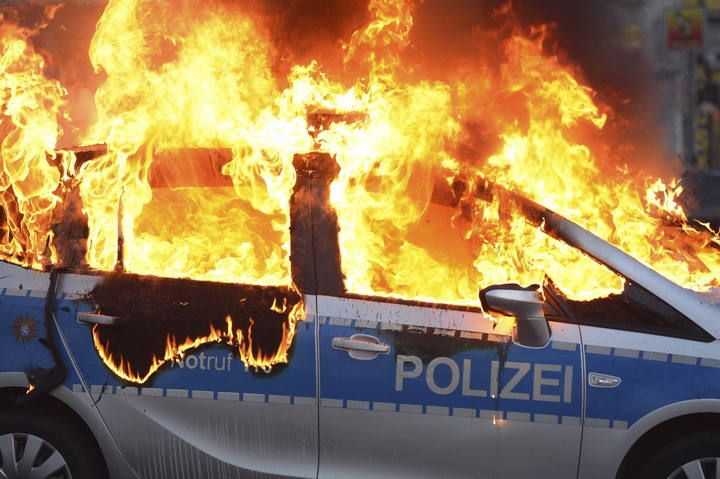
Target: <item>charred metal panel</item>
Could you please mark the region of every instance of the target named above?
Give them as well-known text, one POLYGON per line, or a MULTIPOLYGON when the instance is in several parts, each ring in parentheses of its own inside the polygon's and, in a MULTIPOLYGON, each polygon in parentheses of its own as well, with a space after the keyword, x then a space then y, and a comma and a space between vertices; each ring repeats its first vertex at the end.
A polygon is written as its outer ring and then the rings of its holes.
MULTIPOLYGON (((304 320, 297 323, 287 364, 276 364, 270 372, 246 367, 236 349, 221 341, 187 350, 182 358, 167 363, 142 385, 132 384, 112 373, 95 349, 91 327, 77 321, 77 315, 92 312, 87 296, 107 278, 101 275, 64 275, 60 285, 63 299, 59 300, 57 317, 83 378, 83 385, 76 380, 69 387, 78 394, 90 394, 118 446, 139 476, 184 479, 208 477, 240 478, 251 477, 315 477, 317 468, 317 422, 315 350, 315 298, 306 297, 301 301, 305 308, 304 320)), ((197 322, 205 322, 205 316, 198 312, 197 322)), ((234 295, 237 289, 222 289, 234 295)))
POLYGON ((295 155, 294 164, 297 174, 297 180, 291 200, 291 258, 293 281, 302 292, 310 294, 338 294, 344 292, 344 281, 341 268, 338 234, 338 222, 336 213, 330 204, 330 185, 339 172, 339 166, 333 157, 326 153, 313 152, 313 153, 295 155))
POLYGON ((193 348, 208 343, 225 342, 241 350, 244 360, 251 358, 262 360, 273 357, 289 346, 294 330, 292 311, 302 298, 290 288, 239 285, 128 275, 111 275, 98 283, 88 296, 98 314, 120 318, 114 325, 93 324, 93 335, 105 363, 121 378, 135 382, 143 382, 163 363, 172 359, 172 352, 182 343, 193 343, 193 348))
MULTIPOLYGON (((424 363, 428 363, 436 357, 483 350, 487 350, 497 353, 498 357, 503 358, 510 344, 509 336, 477 333, 471 335, 470 333, 451 330, 442 330, 438 328, 422 328, 403 326, 400 331, 379 329, 379 336, 394 346, 396 356, 398 355, 419 357, 424 363)), ((355 327, 360 331, 364 328, 355 327)))
POLYGON ((58 256, 58 264, 62 267, 86 267, 87 240, 89 235, 87 215, 83 211, 82 201, 78 188, 71 188, 65 193, 59 222, 53 225, 54 241, 58 256))

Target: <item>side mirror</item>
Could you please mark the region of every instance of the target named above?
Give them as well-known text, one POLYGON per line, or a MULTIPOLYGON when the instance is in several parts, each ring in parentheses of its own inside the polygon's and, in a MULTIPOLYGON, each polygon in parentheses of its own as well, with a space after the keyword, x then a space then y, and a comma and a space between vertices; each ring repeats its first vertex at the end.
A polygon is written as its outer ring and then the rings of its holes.
POLYGON ((537 285, 524 288, 516 284, 505 284, 503 285, 494 285, 481 290, 480 295, 481 304, 486 311, 492 311, 516 317, 516 324, 513 334, 513 341, 520 345, 530 347, 543 347, 550 341, 550 329, 544 314, 544 302, 537 285))

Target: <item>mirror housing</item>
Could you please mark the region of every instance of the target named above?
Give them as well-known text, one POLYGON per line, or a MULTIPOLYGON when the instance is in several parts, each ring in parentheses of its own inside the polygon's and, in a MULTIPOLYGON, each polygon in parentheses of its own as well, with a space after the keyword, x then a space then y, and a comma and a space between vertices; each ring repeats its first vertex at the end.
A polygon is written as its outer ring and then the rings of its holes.
POLYGON ((480 291, 480 300, 484 310, 496 312, 517 318, 513 334, 513 341, 520 345, 528 347, 544 347, 549 342, 551 333, 549 326, 544 314, 544 302, 538 286, 534 285, 526 288, 516 284, 492 285, 480 291))

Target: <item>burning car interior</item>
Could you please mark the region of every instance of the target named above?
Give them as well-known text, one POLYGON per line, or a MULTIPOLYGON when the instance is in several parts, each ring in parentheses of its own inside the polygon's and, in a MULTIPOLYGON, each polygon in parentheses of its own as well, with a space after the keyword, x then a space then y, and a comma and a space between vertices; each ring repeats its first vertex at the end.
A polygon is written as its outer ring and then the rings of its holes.
POLYGON ((341 62, 290 63, 276 53, 271 23, 254 4, 244 7, 217 2, 199 10, 188 0, 171 12, 162 1, 112 0, 105 9, 89 44, 89 56, 98 84, 94 97, 95 120, 75 126, 65 108, 74 101, 72 86, 46 75, 47 49, 36 50, 32 43, 62 14, 63 6, 34 7, 35 24, 21 27, 22 9, 3 9, 3 140, 2 253, 4 261, 43 271, 96 274, 106 277, 87 297, 96 315, 113 325, 93 323, 93 339, 101 357, 121 379, 141 383, 164 364, 203 344, 225 341, 236 348, 246 364, 263 369, 286 361, 297 321, 302 319, 302 294, 344 295, 480 311, 479 290, 500 283, 545 284, 548 312, 574 320, 619 321, 631 328, 637 314, 653 317, 658 327, 693 336, 683 317, 667 305, 651 305, 641 287, 553 231, 538 208, 549 207, 683 287, 701 291, 718 286, 720 235, 705 224, 688 220, 677 199, 683 189, 673 180, 629 172, 620 153, 625 151, 613 126, 614 112, 583 80, 582 73, 548 50, 553 33, 548 27, 520 28, 507 5, 494 11, 504 28, 477 36, 478 46, 487 35, 500 46, 497 60, 478 58, 442 78, 410 60, 414 2, 372 0, 368 19, 341 46, 341 62), (187 23, 182 18, 196 10, 199 18, 187 23))

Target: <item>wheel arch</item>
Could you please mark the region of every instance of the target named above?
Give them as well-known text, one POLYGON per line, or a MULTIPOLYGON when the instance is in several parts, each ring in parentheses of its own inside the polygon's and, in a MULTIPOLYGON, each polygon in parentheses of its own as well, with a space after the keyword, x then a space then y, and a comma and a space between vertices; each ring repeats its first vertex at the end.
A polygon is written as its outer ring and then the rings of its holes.
MULTIPOLYGON (((130 467, 114 441, 91 399, 89 395, 81 395, 74 393, 65 386, 58 386, 48 394, 36 398, 26 404, 18 407, 32 407, 36 405, 49 408, 52 412, 60 415, 74 425, 95 444, 107 468, 111 478, 121 478, 138 477, 134 470, 130 467)), ((5 372, 0 374, 0 408, 16 405, 15 398, 26 393, 29 384, 26 375, 21 372, 5 372)))
POLYGON ((100 446, 100 442, 85 420, 80 415, 77 411, 60 399, 50 394, 46 394, 33 399, 32 401, 25 403, 18 402, 26 393, 27 389, 16 387, 4 387, 0 389, 0 409, 12 408, 18 410, 18 412, 40 411, 53 417, 60 419, 61 424, 67 424, 74 428, 73 434, 77 434, 81 435, 88 446, 93 448, 92 453, 100 456, 107 470, 107 461, 100 446))
POLYGON ((637 468, 642 462, 646 458, 654 451, 670 442, 671 440, 687 434, 704 430, 720 430, 720 412, 695 412, 668 419, 652 427, 636 440, 626 454, 621 463, 616 476, 619 479, 632 479, 637 468))

